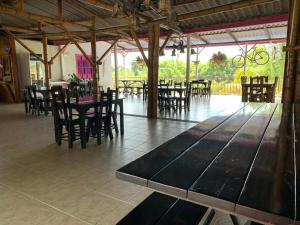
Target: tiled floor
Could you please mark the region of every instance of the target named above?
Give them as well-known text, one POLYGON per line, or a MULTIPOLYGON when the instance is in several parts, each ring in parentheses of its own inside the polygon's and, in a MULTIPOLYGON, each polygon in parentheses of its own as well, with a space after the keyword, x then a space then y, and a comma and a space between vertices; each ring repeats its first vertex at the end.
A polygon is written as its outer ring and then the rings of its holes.
MULTIPOLYGON (((180 120, 195 121, 202 121, 206 119, 219 113, 230 105, 236 105, 241 104, 241 96, 227 95, 212 95, 210 96, 196 96, 192 97, 191 105, 190 110, 185 112, 184 110, 175 112, 172 110, 168 111, 168 110, 158 111, 158 115, 160 118, 164 118, 180 120)), ((124 112, 128 114, 134 115, 147 116, 147 102, 142 100, 142 95, 127 95, 124 101, 125 103, 125 107, 124 112)))
MULTIPOLYGON (((82 151, 78 142, 72 152, 68 151, 67 142, 59 147, 54 143, 53 130, 53 119, 50 115, 48 118, 25 115, 22 103, 21 105, 0 105, 0 225, 82 225, 86 224, 109 225, 114 224, 123 217, 151 192, 145 188, 115 179, 115 170, 149 151, 174 136, 195 125, 194 123, 162 120, 149 120, 145 118, 128 116, 125 117, 125 137, 116 136, 113 141, 107 140, 99 146, 94 142, 88 144, 88 148, 82 151)), ((205 111, 210 109, 205 107, 205 111)))

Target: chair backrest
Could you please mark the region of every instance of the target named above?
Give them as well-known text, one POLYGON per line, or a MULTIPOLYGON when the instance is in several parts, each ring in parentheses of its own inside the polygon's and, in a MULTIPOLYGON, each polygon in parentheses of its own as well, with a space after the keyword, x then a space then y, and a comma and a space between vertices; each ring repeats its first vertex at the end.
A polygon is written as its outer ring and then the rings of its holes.
POLYGON ((268 82, 268 76, 252 76, 254 77, 250 77, 250 84, 253 83, 257 83, 262 84, 268 82))
POLYGON ((192 89, 192 82, 188 82, 186 85, 186 89, 185 92, 186 90, 185 99, 186 97, 189 101, 191 95, 192 89))
POLYGON ((52 100, 53 110, 54 119, 56 120, 59 119, 63 119, 68 120, 69 118, 69 112, 67 108, 66 101, 66 91, 61 87, 63 86, 52 86, 51 89, 52 100))
POLYGON ((212 81, 210 79, 208 82, 208 88, 211 88, 212 81))
POLYGON ((116 90, 110 89, 110 87, 107 88, 107 93, 110 92, 112 96, 112 98, 113 100, 118 99, 119 95, 119 93, 118 88, 114 89, 116 90))
POLYGON ((37 99, 36 90, 36 86, 34 85, 28 85, 27 87, 27 91, 29 99, 31 102, 35 101, 37 99))
POLYGON ((93 85, 92 81, 88 81, 87 84, 87 93, 90 97, 92 94, 93 89, 93 85))
POLYGON ((107 117, 111 117, 112 111, 112 107, 113 95, 111 90, 106 92, 102 91, 101 91, 100 95, 101 103, 101 107, 99 111, 100 112, 100 116, 102 116, 103 113, 105 113, 107 117))

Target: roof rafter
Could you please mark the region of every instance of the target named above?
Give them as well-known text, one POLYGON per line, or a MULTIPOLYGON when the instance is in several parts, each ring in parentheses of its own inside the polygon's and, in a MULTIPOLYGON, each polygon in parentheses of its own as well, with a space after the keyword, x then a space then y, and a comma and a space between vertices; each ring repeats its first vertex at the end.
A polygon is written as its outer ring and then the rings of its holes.
POLYGON ((227 29, 225 30, 228 35, 236 42, 238 43, 239 41, 236 36, 235 36, 231 30, 227 29))

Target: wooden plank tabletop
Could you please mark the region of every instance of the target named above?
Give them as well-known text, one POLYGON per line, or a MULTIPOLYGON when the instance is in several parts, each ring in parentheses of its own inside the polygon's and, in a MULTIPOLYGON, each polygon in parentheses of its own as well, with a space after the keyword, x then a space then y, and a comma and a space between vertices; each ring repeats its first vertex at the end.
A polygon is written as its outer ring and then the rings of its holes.
POLYGON ((293 221, 295 207, 294 196, 295 189, 294 178, 294 160, 293 156, 294 152, 294 146, 293 133, 294 129, 293 124, 291 121, 290 113, 283 115, 282 112, 282 107, 277 107, 272 119, 265 133, 258 151, 238 200, 236 208, 236 211, 244 215, 249 216, 253 214, 258 218, 266 220, 271 223, 284 224, 292 224, 294 220, 293 221))
POLYGON ((300 145, 295 140, 295 135, 300 138, 300 133, 297 129, 300 125, 300 118, 293 114, 300 116, 300 107, 296 105, 294 111, 290 108, 285 108, 282 104, 262 103, 252 103, 243 106, 240 110, 232 109, 216 117, 203 122, 160 146, 147 154, 118 170, 116 174, 119 178, 135 183, 143 185, 158 191, 230 213, 245 216, 255 221, 280 225, 289 224, 294 224, 296 218, 299 222, 299 197, 295 192, 299 189, 300 175, 299 167, 300 159, 300 145))

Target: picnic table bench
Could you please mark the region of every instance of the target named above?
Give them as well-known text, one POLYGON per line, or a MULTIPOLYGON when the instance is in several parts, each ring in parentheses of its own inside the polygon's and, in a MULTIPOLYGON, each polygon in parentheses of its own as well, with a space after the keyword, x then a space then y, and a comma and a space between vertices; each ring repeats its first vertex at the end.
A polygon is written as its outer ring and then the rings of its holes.
POLYGON ((300 136, 300 105, 288 106, 271 103, 249 103, 238 109, 233 108, 223 111, 219 115, 202 122, 172 139, 136 160, 121 168, 116 173, 117 178, 148 187, 159 192, 215 209, 230 215, 239 216, 263 224, 300 224, 300 198, 298 192, 300 188, 300 147, 297 140, 300 136))

